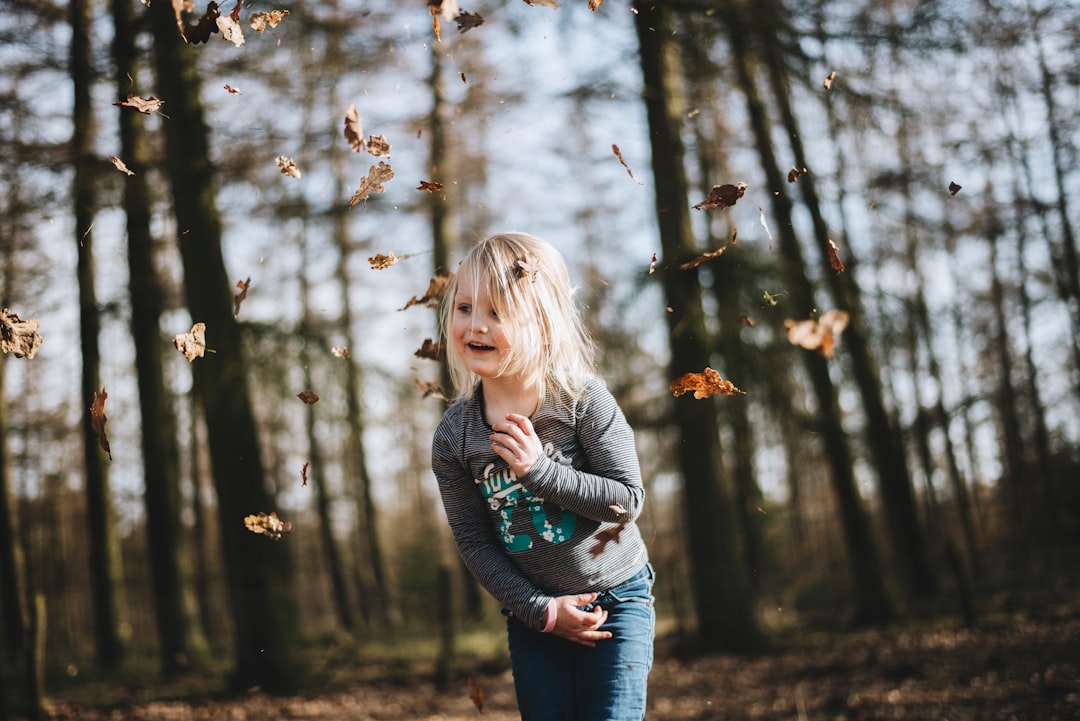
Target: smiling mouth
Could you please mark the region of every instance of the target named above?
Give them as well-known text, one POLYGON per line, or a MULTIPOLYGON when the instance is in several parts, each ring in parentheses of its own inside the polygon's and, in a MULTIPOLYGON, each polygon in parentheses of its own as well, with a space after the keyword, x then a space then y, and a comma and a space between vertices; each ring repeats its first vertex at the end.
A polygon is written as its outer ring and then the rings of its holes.
POLYGON ((467 346, 469 349, 477 351, 491 351, 496 349, 492 346, 476 343, 468 343, 467 346))

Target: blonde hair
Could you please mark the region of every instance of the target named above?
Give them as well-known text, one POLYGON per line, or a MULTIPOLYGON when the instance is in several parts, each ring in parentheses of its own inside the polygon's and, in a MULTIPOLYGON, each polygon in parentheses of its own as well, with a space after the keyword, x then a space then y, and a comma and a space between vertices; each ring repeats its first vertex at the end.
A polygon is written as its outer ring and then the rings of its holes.
MULTIPOLYGON (((443 297, 440 317, 444 334, 449 334, 460 277, 468 277, 474 290, 486 287, 494 310, 511 331, 512 348, 499 369, 500 374, 518 375, 538 389, 538 408, 550 391, 562 391, 575 399, 586 381, 595 375, 595 348, 575 301, 575 289, 571 284, 565 262, 560 253, 549 243, 527 233, 509 232, 494 235, 474 245, 461 262, 443 297)), ((471 398, 481 379, 468 370, 452 342, 448 342, 446 355, 449 372, 459 398, 471 398)))

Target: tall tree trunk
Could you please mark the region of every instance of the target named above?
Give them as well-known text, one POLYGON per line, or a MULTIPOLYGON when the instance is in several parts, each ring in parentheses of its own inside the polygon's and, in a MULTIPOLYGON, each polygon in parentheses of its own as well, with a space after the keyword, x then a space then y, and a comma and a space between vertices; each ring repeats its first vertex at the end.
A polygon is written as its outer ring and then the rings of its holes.
POLYGON ((215 200, 214 172, 209 160, 208 133, 203 117, 200 82, 192 48, 186 46, 179 32, 171 3, 154 3, 149 10, 154 30, 156 70, 160 96, 168 102, 168 119, 163 123, 187 302, 193 321, 205 323, 208 346, 216 351, 191 363, 194 390, 203 409, 217 499, 225 569, 235 629, 235 667, 232 682, 238 689, 259 685, 268 693, 293 689, 300 679, 297 669, 303 665, 296 650, 299 632, 292 586, 292 565, 287 547, 246 531, 242 520, 247 514, 274 511, 274 498, 268 490, 246 376, 246 367, 239 327, 233 315, 233 299, 221 249, 222 228, 215 200))
MULTIPOLYGON (((808 352, 803 355, 822 419, 822 435, 831 472, 831 480, 838 505, 854 587, 856 607, 854 622, 862 624, 885 622, 895 617, 895 607, 886 589, 875 540, 855 482, 852 456, 842 424, 841 414, 826 360, 817 354, 808 352)), ((727 25, 737 83, 747 102, 747 108, 759 155, 769 188, 778 189, 785 187, 784 176, 776 159, 764 106, 751 73, 749 51, 746 45, 747 31, 737 12, 725 12, 721 18, 727 25)), ((770 193, 774 217, 778 220, 781 254, 785 264, 791 303, 805 312, 815 307, 811 285, 806 276, 802 251, 792 225, 792 203, 783 192, 770 193)))
POLYGON ((69 17, 72 29, 70 71, 73 83, 73 130, 71 149, 74 166, 73 194, 76 238, 78 250, 77 272, 78 276, 82 369, 81 377, 82 425, 91 578, 97 663, 107 667, 116 666, 123 657, 125 643, 122 618, 122 570, 119 545, 115 533, 111 494, 102 451, 92 426, 90 406, 96 393, 104 390, 99 384, 100 351, 98 346, 99 320, 96 296, 92 230, 95 210, 95 167, 94 144, 95 126, 91 97, 93 70, 90 46, 90 9, 88 0, 72 0, 69 7, 69 17))
MULTIPOLYGON (((17 504, 12 485, 12 466, 9 450, 8 407, 5 378, 6 354, 0 354, 0 590, 3 594, 0 603, 3 613, 3 627, 4 654, 0 659, 0 663, 13 662, 19 659, 28 641, 27 636, 29 622, 28 593, 25 560, 20 530, 17 504)), ((7 307, 8 298, 1 297, 0 308, 7 307)))
MULTIPOLYGON (((127 222, 129 285, 131 304, 131 328, 135 349, 140 408, 147 538, 162 673, 169 675, 190 669, 196 660, 205 660, 205 641, 198 629, 185 580, 181 522, 180 457, 175 414, 165 386, 160 321, 164 306, 164 291, 154 263, 153 239, 150 229, 150 214, 153 201, 146 174, 149 168, 144 133, 137 116, 122 107, 118 118, 123 159, 134 175, 125 178, 123 204, 127 222)), ((138 69, 137 32, 130 0, 113 0, 112 6, 115 30, 113 50, 119 98, 125 96, 138 69)))
MULTIPOLYGON (((878 364, 869 347, 869 335, 863 319, 865 315, 859 287, 854 273, 855 259, 849 247, 846 273, 825 272, 835 305, 849 312, 850 320, 844 335, 844 345, 850 357, 853 375, 861 394, 866 420, 866 442, 872 454, 878 477, 883 510, 890 535, 892 552, 902 569, 904 582, 910 598, 925 599, 937 594, 937 583, 930 565, 899 428, 885 407, 878 364)), ((799 126, 790 101, 790 89, 783 63, 784 53, 776 35, 777 25, 759 25, 770 30, 762 35, 763 57, 767 65, 771 88, 794 155, 796 168, 808 167, 799 126)), ((830 240, 813 176, 810 172, 798 182, 804 204, 810 215, 820 258, 828 258, 830 240)), ((772 18, 778 23, 783 16, 781 8, 770 2, 773 9, 772 18)))
MULTIPOLYGON (((644 85, 644 97, 650 138, 656 209, 663 252, 662 285, 671 312, 667 314, 671 351, 670 371, 673 378, 689 371, 701 371, 710 361, 710 341, 706 332, 700 285, 695 272, 679 272, 678 265, 694 256, 695 244, 690 224, 683 144, 680 136, 682 108, 678 46, 672 40, 672 25, 666 5, 637 0, 633 4, 644 85)), ((684 501, 688 527, 687 546, 696 601, 699 650, 748 652, 760 649, 765 640, 752 609, 751 595, 734 528, 734 515, 726 488, 715 404, 684 397, 675 402, 674 417, 682 439, 677 453, 684 484, 684 501)))

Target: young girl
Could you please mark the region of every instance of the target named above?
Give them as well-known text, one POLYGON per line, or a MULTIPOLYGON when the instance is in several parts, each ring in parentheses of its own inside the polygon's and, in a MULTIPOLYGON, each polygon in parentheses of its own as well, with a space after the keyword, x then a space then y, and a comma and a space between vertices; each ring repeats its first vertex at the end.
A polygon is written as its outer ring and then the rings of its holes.
POLYGON ((433 437, 432 464, 457 549, 473 575, 504 607, 518 705, 523 721, 640 721, 645 715, 647 677, 652 664, 655 621, 652 591, 654 575, 636 523, 645 496, 632 431, 614 399, 594 370, 593 344, 578 313, 564 260, 550 244, 524 233, 506 233, 488 238, 470 249, 445 295, 443 308, 448 364, 459 396, 445 414, 433 437))

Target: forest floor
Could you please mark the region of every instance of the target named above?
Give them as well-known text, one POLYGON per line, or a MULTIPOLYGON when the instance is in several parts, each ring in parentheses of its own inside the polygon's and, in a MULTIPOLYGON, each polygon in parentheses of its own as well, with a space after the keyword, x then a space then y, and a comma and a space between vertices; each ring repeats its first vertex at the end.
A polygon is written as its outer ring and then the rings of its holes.
MULTIPOLYGON (((976 628, 909 627, 839 634, 801 632, 770 653, 751 658, 722 655, 681 659, 660 647, 650 680, 648 719, 661 720, 865 721, 891 719, 1041 721, 1080 719, 1080 612, 1075 609, 1053 613, 1013 616, 979 624, 976 628)), ((369 669, 355 685, 313 695, 278 697, 256 692, 238 696, 199 694, 157 700, 116 687, 108 703, 84 703, 73 694, 51 700, 47 719, 62 721, 217 721, 407 721, 510 721, 518 719, 509 670, 478 666, 470 680, 486 697, 481 712, 470 697, 468 679, 446 692, 438 692, 430 681, 382 676, 369 669)))

